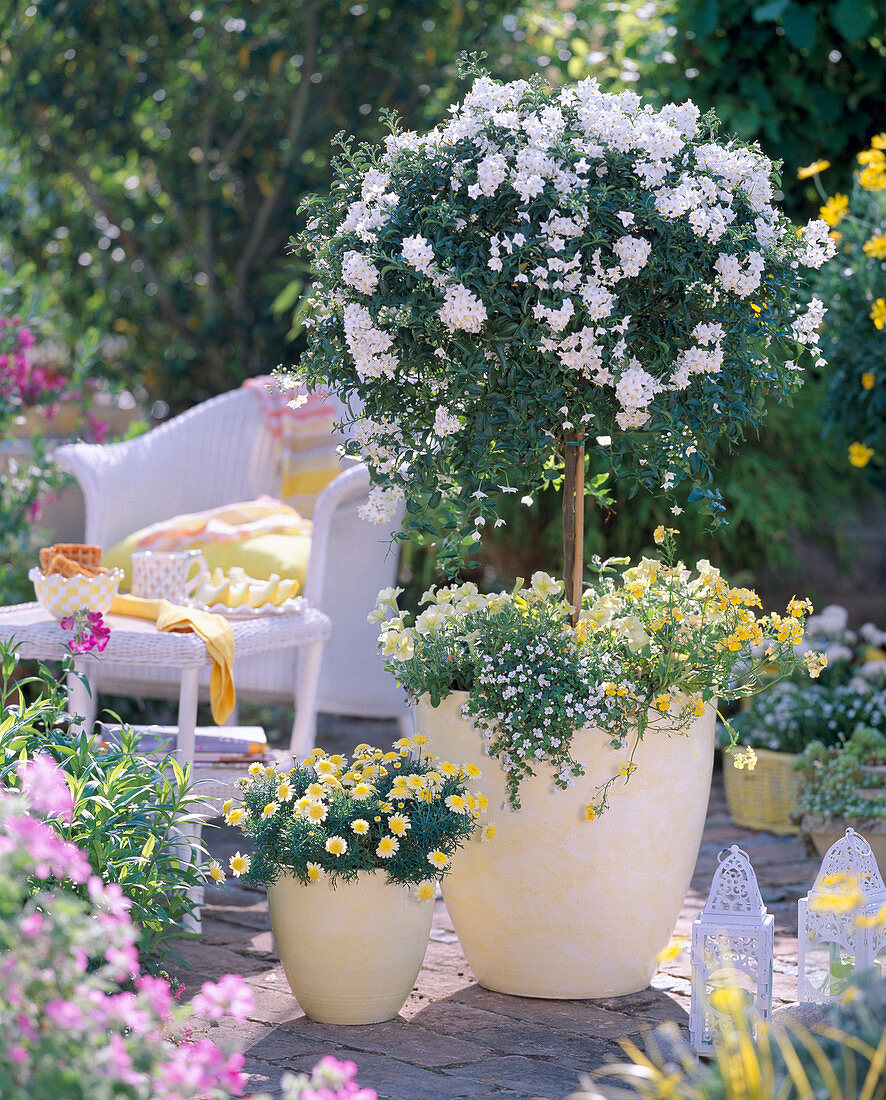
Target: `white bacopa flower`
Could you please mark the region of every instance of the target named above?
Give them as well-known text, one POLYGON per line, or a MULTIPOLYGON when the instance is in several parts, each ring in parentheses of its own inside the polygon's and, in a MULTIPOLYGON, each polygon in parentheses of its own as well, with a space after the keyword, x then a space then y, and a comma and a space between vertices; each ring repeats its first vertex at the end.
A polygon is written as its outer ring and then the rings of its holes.
POLYGON ((379 274, 373 263, 362 253, 351 249, 344 254, 342 264, 342 278, 344 282, 353 287, 362 293, 371 294, 378 284, 379 274))

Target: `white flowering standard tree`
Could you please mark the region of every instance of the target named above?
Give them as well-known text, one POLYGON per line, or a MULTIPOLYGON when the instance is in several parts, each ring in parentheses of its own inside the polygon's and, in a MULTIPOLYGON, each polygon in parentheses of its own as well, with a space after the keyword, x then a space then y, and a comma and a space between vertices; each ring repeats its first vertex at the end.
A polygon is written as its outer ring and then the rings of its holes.
POLYGON ((585 448, 606 448, 614 476, 666 492, 687 478, 715 513, 721 508, 711 469, 716 444, 734 444, 763 421, 765 399, 779 400, 800 384, 805 359, 819 360, 816 331, 824 309, 817 299, 804 306, 802 267, 819 267, 835 250, 824 221, 798 230, 775 208, 776 168, 758 149, 719 135, 717 120, 689 103, 653 109, 632 92, 604 94, 594 79, 552 90, 540 80, 500 84, 482 72, 448 121, 424 136, 399 131, 395 118, 383 148, 343 142, 331 195, 308 201, 309 225, 300 242, 313 253, 315 285, 312 339, 296 373, 311 387, 331 386, 355 409, 352 452, 368 461, 374 484, 365 514, 383 523, 405 498, 405 530, 437 540, 443 562, 455 563, 494 515, 500 492, 532 492, 563 473, 566 594, 577 608, 581 591, 585 448))

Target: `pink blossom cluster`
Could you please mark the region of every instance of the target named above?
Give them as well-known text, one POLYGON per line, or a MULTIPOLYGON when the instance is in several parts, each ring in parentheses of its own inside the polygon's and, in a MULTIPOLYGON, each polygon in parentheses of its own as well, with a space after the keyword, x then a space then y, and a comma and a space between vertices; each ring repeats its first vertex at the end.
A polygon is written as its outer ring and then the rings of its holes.
POLYGON ((356 1080, 357 1066, 353 1061, 339 1061, 331 1056, 326 1056, 314 1067, 310 1076, 303 1074, 295 1075, 291 1073, 284 1074, 281 1080, 281 1086, 284 1100, 356 1100, 377 1100, 376 1090, 361 1087, 356 1080))
POLYGON ((140 974, 136 944, 138 933, 129 916, 130 903, 118 884, 106 884, 93 874, 83 852, 57 835, 50 824, 33 815, 33 811, 61 816, 71 813, 70 794, 51 760, 39 757, 17 768, 22 787, 19 797, 0 791, 0 1033, 0 1078, 4 1100, 27 1100, 36 1095, 129 1095, 140 1100, 222 1100, 244 1094, 243 1054, 227 1054, 206 1038, 183 1029, 183 1020, 201 1011, 213 1021, 226 1016, 242 1019, 252 1010, 252 996, 241 977, 230 975, 204 985, 192 1007, 177 1008, 175 993, 164 979, 140 974), (75 896, 64 881, 83 889, 87 899, 75 896))
POLYGON ((59 625, 64 630, 74 630, 74 636, 67 644, 71 654, 83 653, 92 651, 103 652, 110 636, 110 628, 106 626, 101 613, 87 610, 83 608, 61 619, 59 625))
POLYGON ((63 384, 55 373, 32 363, 28 353, 35 343, 33 332, 23 322, 20 316, 16 315, 11 318, 0 316, 0 404, 9 405, 15 409, 24 409, 58 398, 63 384))

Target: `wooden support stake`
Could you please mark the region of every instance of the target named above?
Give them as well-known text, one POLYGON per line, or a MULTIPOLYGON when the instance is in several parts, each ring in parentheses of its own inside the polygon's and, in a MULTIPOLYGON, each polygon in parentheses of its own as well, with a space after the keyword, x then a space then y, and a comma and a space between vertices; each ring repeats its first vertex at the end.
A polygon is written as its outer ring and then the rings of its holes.
POLYGON ((584 517, 584 441, 575 434, 564 438, 563 536, 565 597, 574 607, 572 622, 577 622, 580 609, 583 584, 584 517))

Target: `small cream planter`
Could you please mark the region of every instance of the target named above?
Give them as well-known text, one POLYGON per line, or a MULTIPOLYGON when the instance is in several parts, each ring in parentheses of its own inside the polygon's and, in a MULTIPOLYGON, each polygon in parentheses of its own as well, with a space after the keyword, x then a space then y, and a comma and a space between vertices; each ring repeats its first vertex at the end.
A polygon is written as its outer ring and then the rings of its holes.
POLYGON ((306 886, 288 873, 267 889, 272 926, 281 962, 292 992, 306 1015, 317 1022, 333 1024, 368 1024, 392 1019, 397 1015, 415 984, 426 951, 434 908, 433 900, 420 901, 410 887, 388 884, 384 872, 360 872, 357 882, 339 884, 334 890, 326 878, 306 886))
POLYGON ((586 767, 586 775, 565 791, 554 787, 549 767, 521 786, 521 811, 508 809, 504 774, 495 760, 482 755, 482 734, 460 714, 467 693, 455 692, 434 709, 425 697, 418 701, 415 729, 429 738, 429 749, 453 763, 477 763, 483 774, 469 786, 489 799, 489 820, 497 825, 496 837, 488 842, 473 840, 453 856, 451 872, 442 880, 444 898, 467 960, 481 985, 497 992, 540 998, 589 998, 628 994, 646 987, 655 972, 658 954, 669 942, 695 866, 707 809, 713 760, 715 715, 711 707, 685 734, 670 736, 650 730, 635 753, 637 768, 627 784, 617 783, 609 791, 610 808, 594 822, 586 821, 584 806, 598 797, 596 787, 617 772, 629 752, 609 748, 607 735, 597 728, 578 731, 571 752, 586 767))

